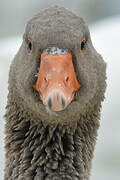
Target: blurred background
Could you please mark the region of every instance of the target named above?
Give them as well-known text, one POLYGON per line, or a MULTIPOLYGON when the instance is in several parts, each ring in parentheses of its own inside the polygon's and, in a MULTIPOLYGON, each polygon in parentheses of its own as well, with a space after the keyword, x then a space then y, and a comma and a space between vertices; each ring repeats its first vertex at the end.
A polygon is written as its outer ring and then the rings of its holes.
POLYGON ((25 27, 26 23, 31 17, 37 13, 42 9, 57 4, 65 7, 70 9, 78 15, 82 16, 85 20, 89 26, 94 47, 103 57, 107 63, 107 84, 106 98, 102 106, 101 126, 98 132, 97 144, 93 161, 93 167, 91 173, 91 180, 120 180, 120 79, 119 81, 120 73, 120 10, 120 0, 99 0, 76 0, 72 1, 68 0, 38 0, 19 0, 21 1, 15 0, 10 1, 8 0, 0 0, 0 180, 3 180, 5 158, 4 155, 4 126, 5 122, 4 121, 3 116, 5 112, 5 107, 7 99, 7 86, 9 67, 12 59, 21 45, 22 37, 25 27))
POLYGON ((0 38, 3 38, 12 35, 17 35, 23 33, 26 22, 41 9, 46 8, 55 4, 57 4, 65 7, 71 9, 71 10, 79 15, 83 16, 87 23, 90 24, 102 19, 120 14, 120 1, 118 0, 91 0, 76 0, 72 1, 66 0, 35 0, 37 1, 31 0, 19 0, 21 1, 15 0, 10 1, 8 0, 0 0, 0 38))

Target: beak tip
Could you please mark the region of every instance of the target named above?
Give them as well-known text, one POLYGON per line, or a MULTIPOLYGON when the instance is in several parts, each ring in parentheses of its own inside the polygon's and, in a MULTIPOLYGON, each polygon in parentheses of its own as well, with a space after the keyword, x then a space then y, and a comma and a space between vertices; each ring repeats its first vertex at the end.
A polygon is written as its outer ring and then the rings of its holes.
POLYGON ((50 110, 55 111, 60 111, 64 109, 65 109, 66 105, 66 100, 64 96, 58 93, 53 94, 55 93, 52 94, 50 95, 49 96, 46 102, 48 102, 46 104, 50 110))

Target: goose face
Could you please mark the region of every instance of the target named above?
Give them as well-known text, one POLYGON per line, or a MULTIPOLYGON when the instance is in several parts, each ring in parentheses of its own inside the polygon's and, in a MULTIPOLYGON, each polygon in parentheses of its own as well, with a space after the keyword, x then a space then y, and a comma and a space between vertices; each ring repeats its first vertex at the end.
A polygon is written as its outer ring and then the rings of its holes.
POLYGON ((75 15, 71 12, 63 8, 54 6, 43 11, 30 20, 27 25, 23 38, 23 42, 21 47, 14 60, 11 66, 9 84, 10 84, 9 89, 13 89, 18 96, 22 98, 22 102, 30 111, 34 113, 43 120, 52 120, 59 121, 68 122, 72 120, 78 120, 81 114, 86 115, 84 114, 92 110, 93 110, 94 106, 100 102, 104 99, 104 93, 106 84, 105 81, 105 72, 106 66, 101 56, 97 53, 92 44, 88 28, 83 19, 75 15))

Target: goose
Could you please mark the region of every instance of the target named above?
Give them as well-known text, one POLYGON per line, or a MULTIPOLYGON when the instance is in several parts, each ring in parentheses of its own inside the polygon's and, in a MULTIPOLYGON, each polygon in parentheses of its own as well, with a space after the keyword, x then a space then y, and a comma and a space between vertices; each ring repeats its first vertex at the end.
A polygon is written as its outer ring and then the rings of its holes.
POLYGON ((29 179, 42 180, 88 180, 90 175, 91 165, 94 149, 96 143, 97 131, 99 127, 100 112, 101 108, 101 103, 104 99, 104 94, 106 86, 106 64, 102 58, 93 47, 88 27, 82 18, 77 16, 70 11, 62 7, 54 6, 42 11, 31 19, 27 24, 23 38, 22 44, 18 52, 12 62, 10 68, 8 86, 8 92, 6 111, 5 117, 6 123, 5 127, 6 131, 6 138, 5 143, 6 155, 5 180, 25 180, 29 179))

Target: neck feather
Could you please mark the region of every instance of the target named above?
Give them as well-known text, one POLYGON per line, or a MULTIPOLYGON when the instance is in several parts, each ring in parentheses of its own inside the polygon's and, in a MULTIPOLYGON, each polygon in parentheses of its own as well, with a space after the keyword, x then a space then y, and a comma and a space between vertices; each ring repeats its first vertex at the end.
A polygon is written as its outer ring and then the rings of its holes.
POLYGON ((14 104, 7 105, 6 122, 6 149, 7 159, 6 164, 7 168, 5 173, 5 177, 12 177, 13 179, 18 178, 38 178, 47 180, 51 180, 55 178, 62 177, 78 180, 87 180, 89 176, 91 164, 91 161, 93 157, 94 146, 96 141, 97 131, 99 124, 99 110, 85 116, 80 117, 79 121, 73 126, 61 125, 62 124, 44 126, 42 122, 40 122, 37 125, 34 120, 29 117, 29 115, 27 119, 24 115, 24 111, 22 110, 14 104))

